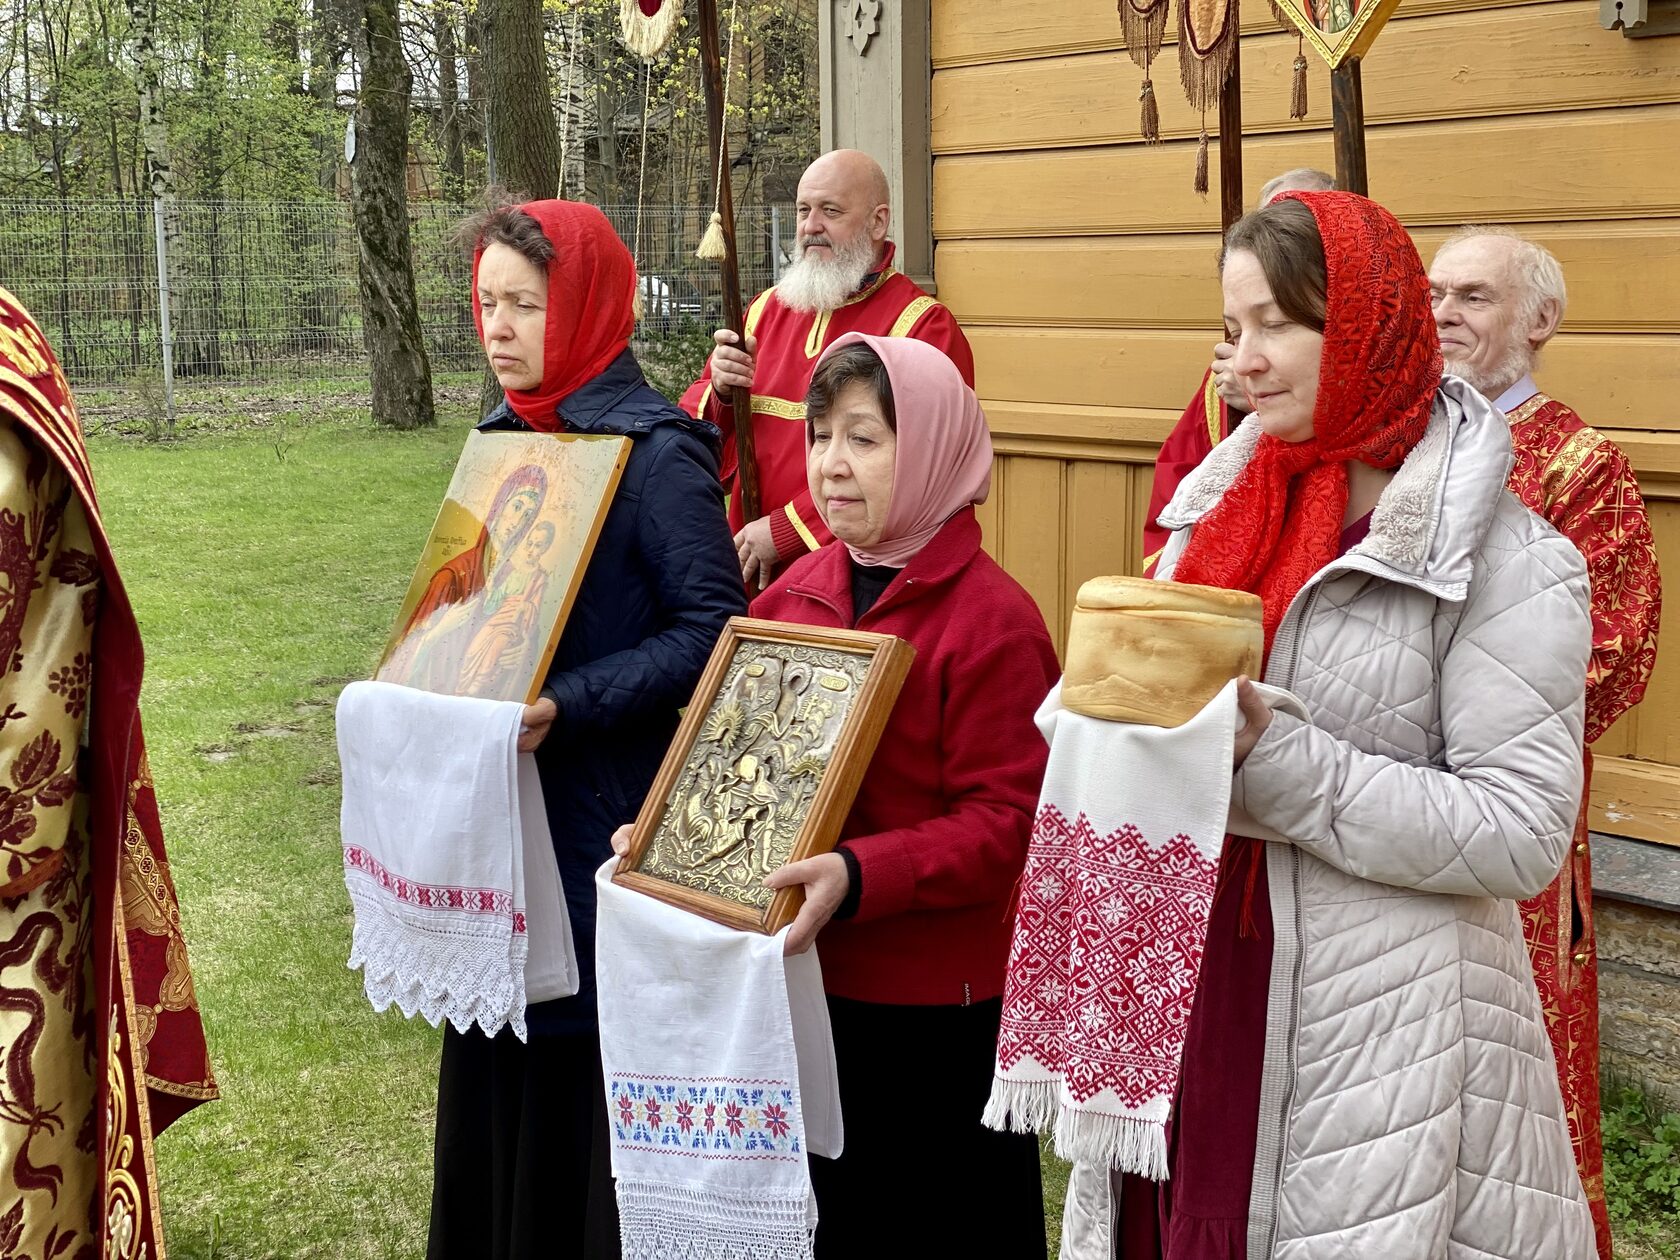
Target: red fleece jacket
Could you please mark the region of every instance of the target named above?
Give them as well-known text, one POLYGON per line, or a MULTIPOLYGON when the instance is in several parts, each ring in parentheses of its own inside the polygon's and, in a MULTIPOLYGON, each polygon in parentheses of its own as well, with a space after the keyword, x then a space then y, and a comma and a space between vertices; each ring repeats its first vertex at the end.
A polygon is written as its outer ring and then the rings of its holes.
MULTIPOLYGON (((1047 758, 1047 747, 1031 719, 1059 673, 1050 636, 1032 598, 980 548, 980 529, 971 508, 957 514, 893 581, 855 628, 897 635, 913 644, 917 654, 841 835, 862 869, 861 896, 855 917, 829 923, 818 938, 826 989, 854 1000, 919 1005, 962 1004, 1001 995, 1015 898, 1047 758)), ((818 626, 853 626, 849 554, 833 542, 798 561, 751 606, 754 616, 818 626)))

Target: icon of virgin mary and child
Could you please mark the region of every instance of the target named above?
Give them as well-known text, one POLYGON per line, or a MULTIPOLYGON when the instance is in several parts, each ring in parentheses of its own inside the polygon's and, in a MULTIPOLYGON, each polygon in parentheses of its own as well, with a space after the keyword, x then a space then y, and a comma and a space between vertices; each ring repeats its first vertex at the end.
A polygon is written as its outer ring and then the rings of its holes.
POLYGON ((437 568, 403 630, 401 642, 380 674, 381 679, 440 693, 522 701, 530 682, 529 671, 540 652, 536 628, 549 577, 543 563, 557 536, 553 523, 538 519, 549 487, 543 468, 527 463, 510 472, 499 488, 473 545, 437 568))

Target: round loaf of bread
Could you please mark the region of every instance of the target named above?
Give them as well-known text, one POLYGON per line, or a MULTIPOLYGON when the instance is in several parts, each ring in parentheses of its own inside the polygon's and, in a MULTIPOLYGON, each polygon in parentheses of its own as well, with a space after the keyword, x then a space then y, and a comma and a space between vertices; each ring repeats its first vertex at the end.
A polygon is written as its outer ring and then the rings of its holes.
POLYGON ((1167 727, 1181 726, 1204 707, 1234 676, 1259 677, 1264 643, 1261 600, 1253 594, 1212 587, 1128 577, 1099 577, 1086 582, 1079 590, 1071 621, 1061 699, 1067 709, 1093 717, 1167 727))

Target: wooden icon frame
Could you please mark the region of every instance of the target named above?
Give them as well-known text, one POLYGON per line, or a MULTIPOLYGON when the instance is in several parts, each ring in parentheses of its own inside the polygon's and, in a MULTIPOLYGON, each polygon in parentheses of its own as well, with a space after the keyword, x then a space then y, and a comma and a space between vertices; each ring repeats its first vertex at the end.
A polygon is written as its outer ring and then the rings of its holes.
POLYGON ((799 886, 770 892, 757 883, 769 869, 833 850, 915 654, 910 644, 894 636, 737 617, 728 621, 636 822, 629 850, 613 875, 616 882, 735 928, 773 934, 793 920, 804 899, 799 886), (721 853, 683 863, 697 842, 709 843, 720 834, 721 853), (808 735, 824 749, 820 771, 811 768, 816 752, 799 752, 808 735), (841 714, 820 707, 841 703, 840 680, 852 692, 841 714), (802 689, 789 691, 800 668, 809 672, 802 689), (731 843, 737 820, 749 816, 737 841, 731 843), (796 782, 815 773, 814 789, 796 782), (775 684, 758 682, 775 668, 775 684), (722 887, 735 895, 720 895, 707 887, 722 887))

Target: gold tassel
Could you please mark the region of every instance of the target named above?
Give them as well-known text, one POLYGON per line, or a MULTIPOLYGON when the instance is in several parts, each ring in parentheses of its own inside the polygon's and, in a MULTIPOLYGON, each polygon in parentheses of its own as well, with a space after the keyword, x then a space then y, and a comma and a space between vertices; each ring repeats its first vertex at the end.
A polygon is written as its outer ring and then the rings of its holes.
POLYGON ((721 261, 727 259, 727 244, 723 230, 721 214, 715 211, 711 214, 708 226, 696 251, 696 258, 709 261, 721 261))
POLYGON ((1196 170, 1193 191, 1205 197, 1209 190, 1209 137, 1205 128, 1204 120, 1197 151, 1196 170))
POLYGON ((1158 143, 1160 138, 1158 107, 1152 82, 1147 76, 1143 82, 1140 98, 1142 105, 1141 134, 1145 142, 1158 143))
POLYGON ((1168 0, 1118 0, 1117 8, 1122 30, 1122 40, 1131 58, 1148 75, 1151 63, 1161 48, 1169 15, 1168 0))
POLYGON ((1290 118, 1296 120, 1306 119, 1308 112, 1307 89, 1307 72, 1308 64, 1304 54, 1302 42, 1298 42, 1298 52, 1293 64, 1293 79, 1290 118))

